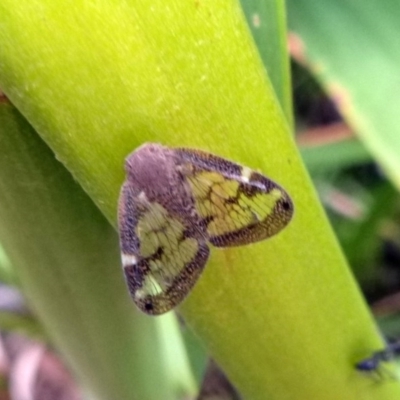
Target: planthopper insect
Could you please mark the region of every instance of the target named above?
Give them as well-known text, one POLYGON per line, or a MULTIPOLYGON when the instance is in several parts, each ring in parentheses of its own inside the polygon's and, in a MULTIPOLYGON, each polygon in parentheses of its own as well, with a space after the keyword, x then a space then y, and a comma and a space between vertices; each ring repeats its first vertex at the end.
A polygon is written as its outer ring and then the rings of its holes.
POLYGON ((135 303, 142 312, 153 315, 161 314, 174 308, 185 298, 199 277, 209 257, 208 242, 217 247, 241 246, 267 239, 282 230, 291 220, 294 209, 292 201, 283 188, 265 176, 248 168, 203 151, 185 148, 169 148, 155 143, 145 143, 127 157, 125 167, 127 176, 120 193, 118 217, 122 263, 128 288, 135 303))

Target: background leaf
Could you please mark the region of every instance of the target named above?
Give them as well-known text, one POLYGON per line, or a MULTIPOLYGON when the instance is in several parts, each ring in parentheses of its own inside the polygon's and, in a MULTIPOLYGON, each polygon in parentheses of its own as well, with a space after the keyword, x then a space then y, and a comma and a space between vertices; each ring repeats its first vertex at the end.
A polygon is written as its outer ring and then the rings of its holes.
POLYGON ((316 2, 309 0, 300 1, 288 0, 289 29, 298 37, 297 56, 315 75, 333 100, 340 111, 384 169, 394 184, 400 189, 400 129, 398 114, 400 103, 397 89, 399 84, 398 66, 400 62, 400 51, 394 39, 398 34, 398 22, 399 12, 398 1, 392 0, 382 2, 377 0, 361 1, 322 1, 316 2))

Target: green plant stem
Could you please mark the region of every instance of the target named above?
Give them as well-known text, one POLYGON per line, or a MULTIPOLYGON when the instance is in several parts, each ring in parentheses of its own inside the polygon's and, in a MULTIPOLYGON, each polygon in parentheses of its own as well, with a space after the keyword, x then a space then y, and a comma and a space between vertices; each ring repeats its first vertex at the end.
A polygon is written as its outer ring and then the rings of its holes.
POLYGON ((291 88, 290 65, 287 49, 287 27, 285 1, 281 0, 241 0, 241 4, 258 50, 269 77, 273 86, 279 102, 287 119, 289 126, 293 128, 293 117, 291 88))

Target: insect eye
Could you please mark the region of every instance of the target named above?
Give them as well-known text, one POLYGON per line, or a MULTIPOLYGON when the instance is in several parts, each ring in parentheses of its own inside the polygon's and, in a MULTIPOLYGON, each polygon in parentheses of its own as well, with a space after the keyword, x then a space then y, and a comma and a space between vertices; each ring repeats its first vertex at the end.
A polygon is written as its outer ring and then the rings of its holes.
POLYGON ((149 302, 148 301, 145 305, 145 309, 148 311, 152 311, 153 309, 153 304, 149 302))

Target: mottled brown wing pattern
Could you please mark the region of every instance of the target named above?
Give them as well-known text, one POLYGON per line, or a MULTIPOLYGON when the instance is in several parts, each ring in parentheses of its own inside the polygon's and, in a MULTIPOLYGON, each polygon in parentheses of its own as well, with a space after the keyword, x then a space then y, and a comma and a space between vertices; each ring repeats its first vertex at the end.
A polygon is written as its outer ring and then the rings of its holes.
POLYGON ((175 216, 171 216, 165 208, 158 203, 152 203, 148 201, 143 193, 135 196, 125 193, 126 205, 128 205, 130 218, 127 217, 126 210, 120 214, 120 231, 126 233, 121 235, 121 246, 123 250, 123 264, 126 281, 129 289, 137 306, 143 311, 149 314, 160 314, 170 310, 180 303, 194 285, 202 271, 208 258, 209 250, 205 240, 197 237, 193 234, 192 230, 175 216), (131 233, 132 231, 136 245, 131 247, 131 233))
POLYGON ((224 159, 196 150, 176 149, 190 167, 184 169, 194 197, 197 211, 206 223, 210 242, 217 247, 227 247, 244 245, 266 239, 276 234, 288 224, 293 214, 293 204, 288 194, 278 184, 256 172, 224 159))
POLYGON ((127 178, 122 188, 119 203, 119 226, 122 260, 126 281, 133 300, 140 310, 148 314, 157 315, 173 309, 185 298, 198 279, 209 257, 208 241, 218 247, 239 246, 262 240, 276 234, 288 224, 293 214, 293 204, 287 193, 277 184, 260 174, 230 161, 202 151, 189 149, 172 149, 149 142, 133 152, 126 160, 127 178))

